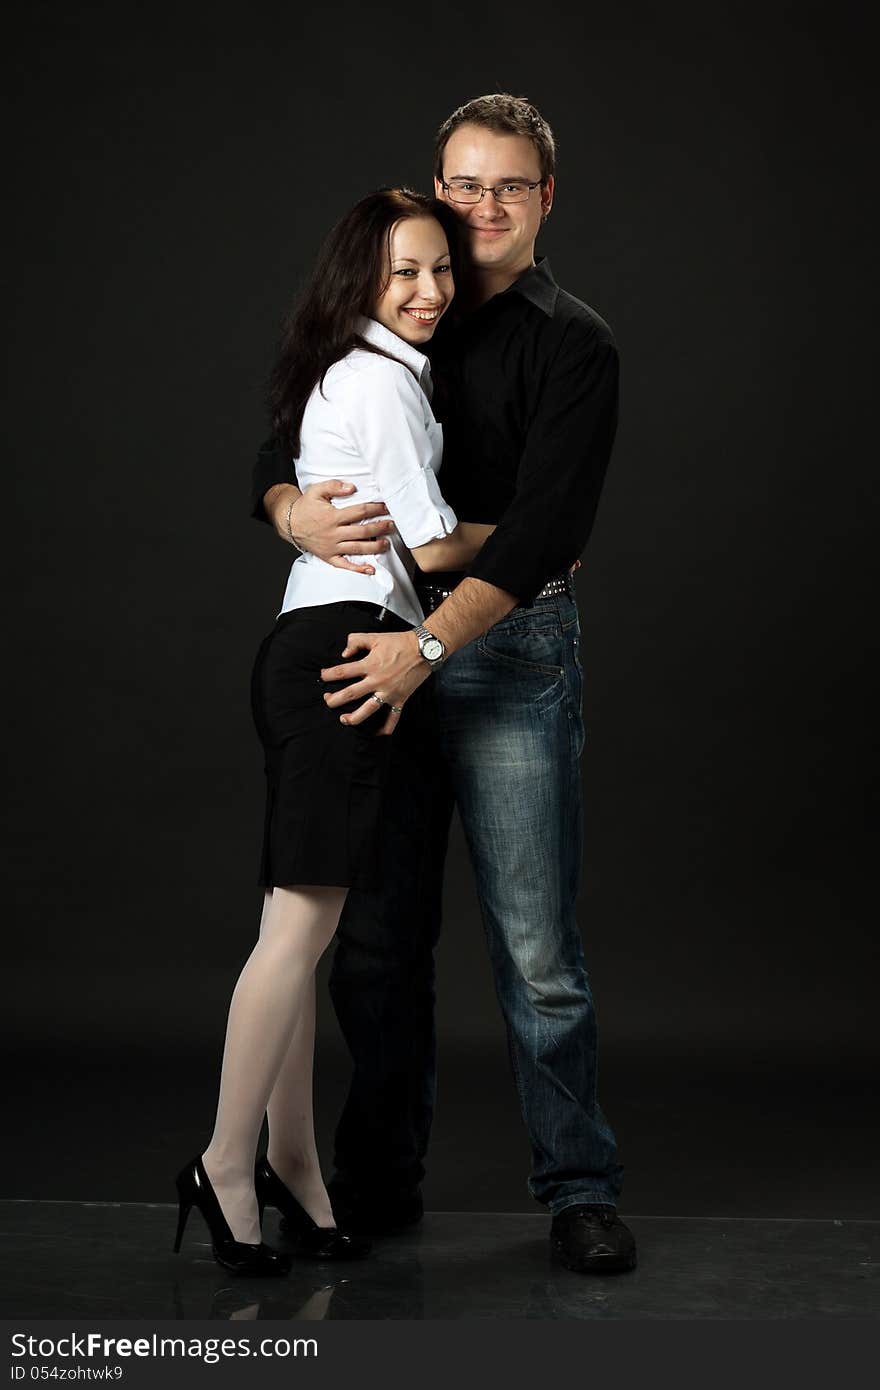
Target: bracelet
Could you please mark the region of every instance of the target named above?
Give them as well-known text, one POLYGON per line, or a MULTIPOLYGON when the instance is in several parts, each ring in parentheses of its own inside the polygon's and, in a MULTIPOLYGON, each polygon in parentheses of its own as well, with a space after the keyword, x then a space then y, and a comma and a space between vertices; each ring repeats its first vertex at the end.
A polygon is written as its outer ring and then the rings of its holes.
POLYGON ((302 553, 305 553, 296 541, 293 535, 291 525, 291 515, 294 504, 297 499, 295 498, 289 503, 286 514, 286 528, 291 544, 302 553))

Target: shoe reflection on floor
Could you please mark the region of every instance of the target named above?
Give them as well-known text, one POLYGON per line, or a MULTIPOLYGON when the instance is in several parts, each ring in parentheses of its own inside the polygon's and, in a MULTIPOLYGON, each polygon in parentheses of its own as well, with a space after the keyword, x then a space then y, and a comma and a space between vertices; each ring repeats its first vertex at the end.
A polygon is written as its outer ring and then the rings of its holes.
MULTIPOLYGON (((250 1290, 244 1291, 232 1287, 218 1290, 213 1297, 210 1315, 212 1319, 227 1319, 231 1321, 257 1320, 281 1316, 277 1306, 284 1301, 276 1298, 269 1300, 270 1308, 262 1298, 254 1299, 250 1290)), ((299 1307, 286 1302, 283 1317, 298 1321, 319 1321, 326 1318, 337 1284, 329 1283, 314 1290, 299 1307)), ((336 1282, 342 1284, 348 1281, 341 1279, 336 1282)))

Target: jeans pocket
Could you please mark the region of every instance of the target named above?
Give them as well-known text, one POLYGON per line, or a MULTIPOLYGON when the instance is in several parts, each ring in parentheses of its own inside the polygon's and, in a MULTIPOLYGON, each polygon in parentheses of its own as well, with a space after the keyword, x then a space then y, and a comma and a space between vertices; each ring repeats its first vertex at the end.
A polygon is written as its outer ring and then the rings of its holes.
POLYGON ((564 641, 558 622, 548 626, 542 619, 533 625, 522 621, 516 625, 500 624, 488 631, 477 645, 481 654, 497 664, 558 678, 564 676, 564 641))

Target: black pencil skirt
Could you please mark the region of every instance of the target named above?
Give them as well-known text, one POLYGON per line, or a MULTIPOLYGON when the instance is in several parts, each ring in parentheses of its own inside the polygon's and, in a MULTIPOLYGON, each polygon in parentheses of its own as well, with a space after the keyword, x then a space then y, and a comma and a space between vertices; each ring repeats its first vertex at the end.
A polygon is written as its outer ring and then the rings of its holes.
POLYGON ((350 682, 323 683, 320 669, 340 663, 349 632, 405 631, 410 624, 372 603, 346 602, 298 609, 282 614, 259 648, 252 673, 252 705, 255 724, 264 749, 267 790, 260 882, 265 886, 327 885, 369 888, 377 884, 378 842, 383 793, 393 737, 376 737, 389 711, 380 709, 360 725, 341 725, 339 714, 356 709, 360 703, 329 710, 322 699, 327 691, 343 687, 350 682))

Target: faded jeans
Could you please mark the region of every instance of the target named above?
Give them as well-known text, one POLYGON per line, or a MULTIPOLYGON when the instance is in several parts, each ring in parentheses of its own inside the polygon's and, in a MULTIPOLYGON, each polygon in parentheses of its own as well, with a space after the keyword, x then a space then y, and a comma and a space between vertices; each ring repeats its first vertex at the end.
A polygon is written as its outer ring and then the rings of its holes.
POLYGON ((511 1064, 532 1149, 531 1194, 554 1213, 577 1202, 617 1204, 622 1175, 613 1134, 596 1100, 597 1046, 595 1014, 575 915, 582 854, 582 817, 579 761, 584 739, 577 607, 568 596, 560 595, 514 611, 485 635, 453 655, 408 704, 397 733, 385 809, 382 888, 374 893, 350 892, 340 925, 329 989, 355 1065, 351 1089, 337 1130, 335 1160, 340 1179, 377 1196, 412 1190, 422 1178, 435 1096, 434 977, 433 954, 440 928, 443 866, 453 805, 457 803, 473 866, 497 995, 506 1026, 511 1064))

